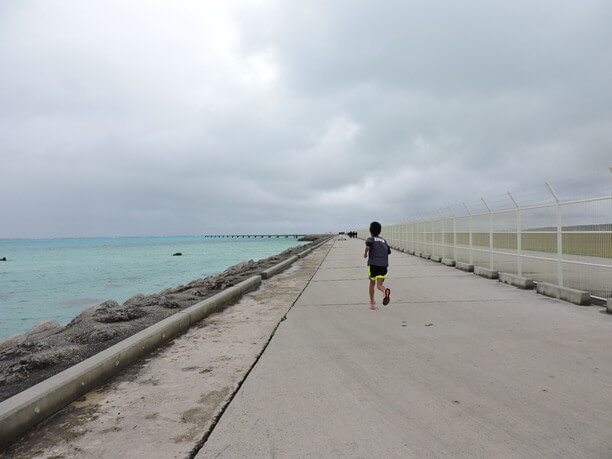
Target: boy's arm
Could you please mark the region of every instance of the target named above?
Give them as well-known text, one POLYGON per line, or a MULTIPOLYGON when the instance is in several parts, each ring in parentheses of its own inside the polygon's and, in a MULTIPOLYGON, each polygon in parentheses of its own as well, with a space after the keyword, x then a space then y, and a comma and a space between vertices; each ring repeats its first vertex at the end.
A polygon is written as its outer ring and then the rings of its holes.
POLYGON ((366 238, 365 245, 366 245, 364 253, 364 258, 367 258, 370 248, 372 244, 372 239, 370 236, 367 240, 366 238))

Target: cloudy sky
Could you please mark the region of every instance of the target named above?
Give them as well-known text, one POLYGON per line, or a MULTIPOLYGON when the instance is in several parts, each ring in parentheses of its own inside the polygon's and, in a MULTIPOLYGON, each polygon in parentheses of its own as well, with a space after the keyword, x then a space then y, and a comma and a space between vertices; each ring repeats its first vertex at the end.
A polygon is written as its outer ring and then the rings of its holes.
POLYGON ((176 235, 337 231, 361 226, 376 218, 384 223, 424 213, 458 202, 540 187, 545 180, 558 181, 607 169, 612 160, 612 2, 607 0, 515 1, 466 0, 376 1, 335 0, 53 1, 8 0, 0 2, 0 237, 176 235))

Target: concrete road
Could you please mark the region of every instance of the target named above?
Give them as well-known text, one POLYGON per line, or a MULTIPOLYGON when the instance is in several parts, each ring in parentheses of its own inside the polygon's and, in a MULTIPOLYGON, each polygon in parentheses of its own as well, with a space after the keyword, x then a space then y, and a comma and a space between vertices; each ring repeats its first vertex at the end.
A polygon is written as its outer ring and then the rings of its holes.
POLYGON ((337 241, 273 338, 196 457, 361 457, 612 458, 612 316, 601 313, 600 307, 582 307, 555 300, 399 252, 392 253, 388 285, 392 290, 392 303, 384 308, 378 295, 379 309, 370 311, 362 240, 337 241))

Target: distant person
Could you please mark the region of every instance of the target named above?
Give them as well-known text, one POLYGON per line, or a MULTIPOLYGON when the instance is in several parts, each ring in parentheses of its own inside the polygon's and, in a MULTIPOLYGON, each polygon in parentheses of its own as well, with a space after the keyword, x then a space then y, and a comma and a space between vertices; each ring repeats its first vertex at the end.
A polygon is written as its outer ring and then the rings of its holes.
POLYGON ((384 294, 383 305, 388 305, 390 301, 390 289, 384 287, 383 283, 387 276, 388 268, 388 256, 392 251, 384 238, 380 237, 382 227, 380 223, 375 221, 370 224, 369 230, 371 235, 365 242, 365 246, 364 258, 368 258, 368 275, 370 280, 369 291, 371 309, 376 309, 374 297, 375 287, 384 294))

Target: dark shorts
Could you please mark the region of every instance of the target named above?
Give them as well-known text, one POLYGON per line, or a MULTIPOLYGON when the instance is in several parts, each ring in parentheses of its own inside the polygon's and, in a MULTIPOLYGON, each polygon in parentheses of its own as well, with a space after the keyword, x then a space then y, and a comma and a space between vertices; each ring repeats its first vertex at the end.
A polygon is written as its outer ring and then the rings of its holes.
POLYGON ((388 267, 377 266, 375 265, 368 265, 368 275, 371 280, 377 279, 382 278, 380 279, 385 279, 387 276, 388 267))

